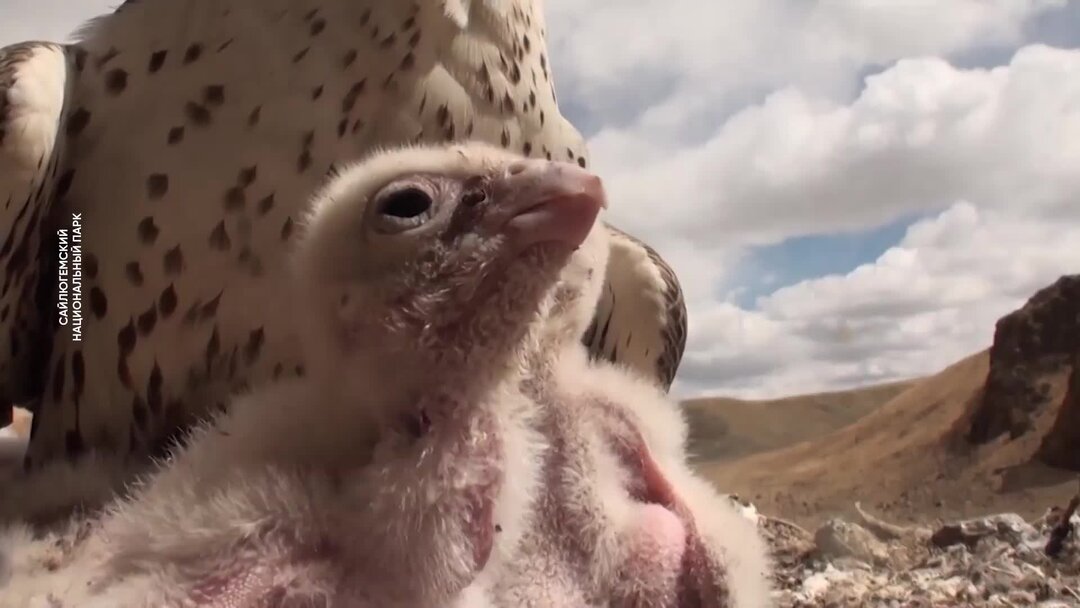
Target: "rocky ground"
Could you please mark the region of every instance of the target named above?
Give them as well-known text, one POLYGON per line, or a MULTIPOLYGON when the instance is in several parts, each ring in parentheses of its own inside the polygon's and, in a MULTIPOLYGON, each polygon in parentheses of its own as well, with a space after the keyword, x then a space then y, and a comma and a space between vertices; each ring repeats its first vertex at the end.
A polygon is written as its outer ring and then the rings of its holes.
POLYGON ((1033 522, 1011 513, 925 526, 899 526, 885 522, 856 506, 857 520, 829 519, 812 532, 788 521, 757 515, 750 506, 747 514, 756 517, 773 548, 776 565, 775 579, 779 608, 826 607, 997 607, 1036 606, 1044 608, 1080 607, 1080 515, 1076 508, 1080 500, 1080 491, 1069 504, 1053 507, 1033 522))

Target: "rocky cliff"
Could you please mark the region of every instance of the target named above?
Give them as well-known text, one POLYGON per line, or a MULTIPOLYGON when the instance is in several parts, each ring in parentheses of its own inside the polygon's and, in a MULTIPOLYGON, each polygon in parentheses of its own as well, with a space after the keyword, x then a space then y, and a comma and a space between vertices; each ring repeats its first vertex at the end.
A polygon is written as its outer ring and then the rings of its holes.
POLYGON ((1080 379, 1076 370, 1080 351, 1080 275, 1068 275, 1036 293, 1024 306, 999 320, 996 326, 993 345, 990 350, 990 365, 981 402, 973 413, 967 439, 974 443, 985 443, 1006 434, 1015 439, 1031 431, 1038 416, 1060 406, 1055 423, 1043 442, 1038 457, 1048 463, 1080 469, 1080 414, 1077 410, 1080 400, 1080 379), (1050 375, 1068 373, 1072 370, 1071 387, 1063 403, 1058 403, 1052 398, 1047 379, 1050 375))
POLYGON ((1036 457, 1047 464, 1057 467, 1080 471, 1080 354, 1073 361, 1068 388, 1053 426, 1044 438, 1036 457))

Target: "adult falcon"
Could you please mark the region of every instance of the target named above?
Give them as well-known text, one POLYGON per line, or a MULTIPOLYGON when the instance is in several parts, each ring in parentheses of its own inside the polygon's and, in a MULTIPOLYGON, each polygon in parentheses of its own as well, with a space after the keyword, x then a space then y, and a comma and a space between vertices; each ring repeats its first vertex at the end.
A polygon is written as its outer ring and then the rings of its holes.
MULTIPOLYGON (((588 164, 583 137, 559 112, 553 87, 540 0, 127 0, 117 11, 89 22, 69 45, 33 42, 0 49, 0 324, 0 410, 24 402, 35 412, 26 466, 96 450, 144 455, 156 453, 177 430, 228 401, 229 394, 273 378, 304 373, 281 280, 291 238, 312 194, 333 167, 380 148, 415 142, 480 139, 532 156, 588 164)), ((614 236, 608 283, 585 342, 593 356, 629 365, 669 388, 685 347, 686 315, 679 284, 668 265, 647 245, 611 227, 614 236)))

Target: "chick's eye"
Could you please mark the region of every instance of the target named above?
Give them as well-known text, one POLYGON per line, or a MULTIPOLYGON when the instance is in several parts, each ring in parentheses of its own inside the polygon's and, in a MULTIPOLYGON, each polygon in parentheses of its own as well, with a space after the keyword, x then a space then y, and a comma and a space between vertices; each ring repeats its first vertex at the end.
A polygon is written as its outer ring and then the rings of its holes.
POLYGON ((393 193, 386 197, 380 209, 381 214, 394 218, 409 219, 417 218, 429 211, 432 205, 432 197, 421 188, 409 187, 393 193))

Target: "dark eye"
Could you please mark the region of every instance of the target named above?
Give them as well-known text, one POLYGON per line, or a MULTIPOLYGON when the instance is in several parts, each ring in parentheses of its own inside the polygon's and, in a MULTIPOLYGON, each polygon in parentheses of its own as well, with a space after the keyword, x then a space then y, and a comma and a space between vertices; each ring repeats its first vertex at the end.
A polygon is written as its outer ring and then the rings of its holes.
POLYGON ((410 187, 391 194, 384 200, 380 211, 383 215, 405 219, 415 218, 425 213, 431 208, 432 202, 431 196, 426 192, 418 188, 410 187))

